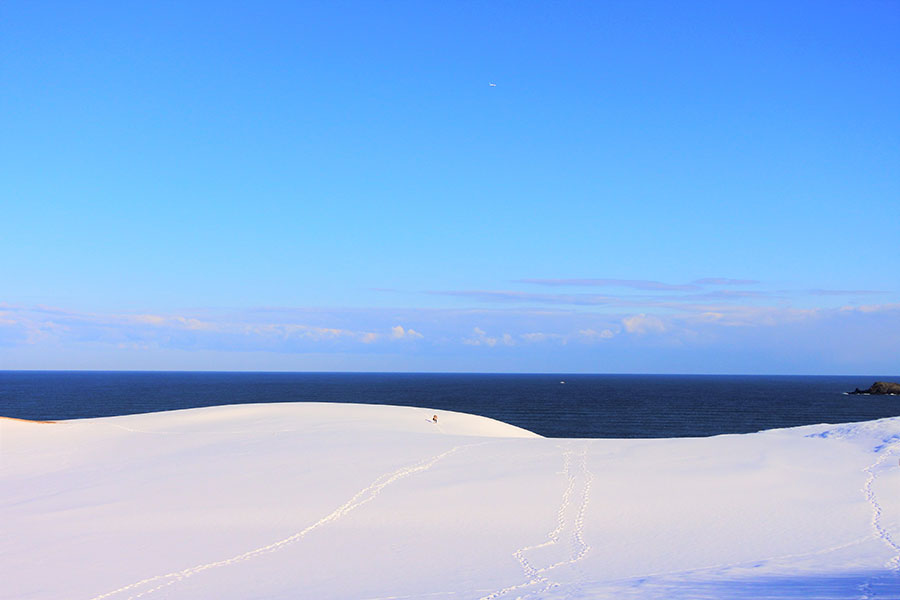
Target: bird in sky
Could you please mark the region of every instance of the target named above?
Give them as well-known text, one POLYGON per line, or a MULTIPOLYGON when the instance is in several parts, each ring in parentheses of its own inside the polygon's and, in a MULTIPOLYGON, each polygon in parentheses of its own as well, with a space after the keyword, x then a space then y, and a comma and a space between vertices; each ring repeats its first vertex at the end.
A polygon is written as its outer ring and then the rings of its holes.
POLYGON ((498 86, 494 83, 489 83, 489 86, 491 87, 495 87, 498 86))

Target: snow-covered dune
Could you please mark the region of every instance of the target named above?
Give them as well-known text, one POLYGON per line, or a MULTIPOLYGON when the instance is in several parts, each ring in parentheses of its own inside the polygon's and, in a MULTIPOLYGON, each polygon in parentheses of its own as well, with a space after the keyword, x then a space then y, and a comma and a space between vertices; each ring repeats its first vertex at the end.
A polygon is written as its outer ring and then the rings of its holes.
POLYGON ((597 440, 549 439, 481 416, 403 407, 312 403, 228 406, 119 417, 44 423, 0 419, 0 597, 7 599, 274 599, 751 598, 900 598, 900 417, 847 425, 825 425, 698 439, 597 440))

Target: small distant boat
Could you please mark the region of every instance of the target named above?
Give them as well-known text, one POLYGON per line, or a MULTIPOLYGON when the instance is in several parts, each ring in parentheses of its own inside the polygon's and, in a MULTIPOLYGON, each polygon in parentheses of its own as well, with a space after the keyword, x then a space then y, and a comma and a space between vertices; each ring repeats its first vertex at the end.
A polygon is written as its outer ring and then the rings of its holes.
POLYGON ((558 382, 561 384, 565 384, 567 382, 563 381, 558 382))

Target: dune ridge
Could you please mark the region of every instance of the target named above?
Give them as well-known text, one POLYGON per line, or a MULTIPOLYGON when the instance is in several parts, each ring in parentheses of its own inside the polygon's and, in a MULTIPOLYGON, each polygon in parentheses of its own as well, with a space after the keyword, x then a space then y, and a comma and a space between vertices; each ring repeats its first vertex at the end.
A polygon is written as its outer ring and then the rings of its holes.
POLYGON ((743 597, 801 598, 900 597, 900 417, 850 424, 818 425, 708 438, 654 439, 551 439, 484 417, 428 409, 358 404, 276 404, 227 406, 59 422, 52 426, 12 419, 0 419, 0 483, 6 492, 0 511, 9 533, 1 542, 3 598, 69 598, 127 600, 142 598, 435 598, 458 599, 638 597, 642 598, 743 597))

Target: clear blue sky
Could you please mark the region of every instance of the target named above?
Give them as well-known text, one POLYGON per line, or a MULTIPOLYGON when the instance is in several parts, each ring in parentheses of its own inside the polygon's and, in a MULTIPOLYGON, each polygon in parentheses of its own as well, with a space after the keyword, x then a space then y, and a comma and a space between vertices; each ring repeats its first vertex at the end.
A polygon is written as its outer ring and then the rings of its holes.
POLYGON ((900 374, 900 5, 896 2, 153 2, 8 2, 0 6, 0 368, 363 370, 900 374))

